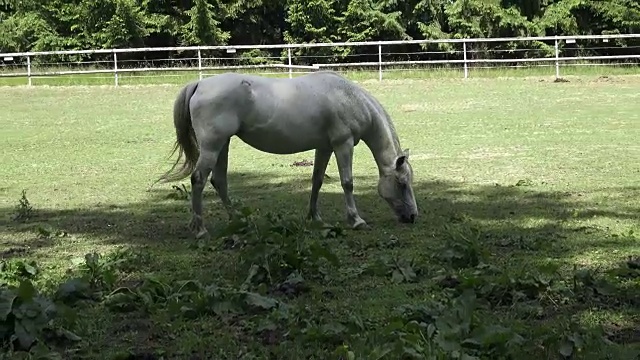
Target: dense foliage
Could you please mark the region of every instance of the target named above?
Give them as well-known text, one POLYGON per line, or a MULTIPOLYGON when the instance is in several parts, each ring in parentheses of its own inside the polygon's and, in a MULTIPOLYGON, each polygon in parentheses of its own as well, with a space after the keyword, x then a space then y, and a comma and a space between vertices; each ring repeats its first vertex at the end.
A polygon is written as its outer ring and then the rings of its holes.
MULTIPOLYGON (((376 245, 385 249, 385 256, 373 257, 365 264, 356 266, 343 261, 334 250, 336 241, 343 241, 348 232, 338 226, 313 226, 292 215, 265 213, 240 205, 233 213, 228 224, 215 233, 215 241, 201 240, 191 246, 195 252, 223 252, 236 258, 231 275, 219 277, 217 282, 209 283, 196 279, 167 279, 154 273, 131 279, 134 272, 154 260, 150 252, 124 247, 106 255, 94 252, 74 260, 65 280, 50 283, 46 292, 35 287, 42 276, 42 268, 34 261, 15 259, 0 261, 0 359, 55 359, 68 358, 153 359, 174 358, 185 353, 175 347, 191 328, 206 339, 218 327, 235 335, 242 343, 242 351, 237 343, 209 344, 205 354, 192 353, 192 358, 224 358, 241 353, 241 359, 322 357, 340 359, 406 359, 425 360, 448 359, 472 360, 489 359, 638 359, 637 337, 623 335, 635 326, 631 319, 627 328, 607 331, 605 327, 589 327, 573 319, 562 318, 562 313, 575 315, 584 309, 613 310, 627 307, 634 310, 640 303, 640 258, 632 258, 606 271, 575 267, 568 275, 557 261, 508 269, 495 257, 480 230, 463 222, 443 226, 444 242, 429 255, 416 250, 410 259, 395 252, 404 242, 394 237, 376 245), (392 304, 384 321, 346 307, 335 309, 323 302, 346 285, 363 278, 387 279, 384 287, 394 287, 397 292, 413 292, 416 302, 392 304), (139 316, 185 326, 152 326, 149 335, 141 327, 138 339, 154 338, 153 342, 142 341, 127 350, 127 338, 101 349, 91 337, 108 337, 108 331, 116 331, 116 340, 132 329, 139 316), (121 326, 96 327, 90 325, 92 312, 109 313, 110 322, 122 319, 121 326), (199 331, 201 322, 209 323, 206 333, 199 331)), ((34 213, 24 192, 13 219, 27 222, 34 213)), ((66 237, 65 232, 53 232, 42 226, 38 230, 43 237, 66 237)), ((176 186, 178 200, 185 201, 190 194, 176 186)), ((632 231, 622 235, 629 242, 637 240, 632 231)))
MULTIPOLYGON (((328 0, 70 0, 0 0, 0 52, 42 51, 71 49, 240 44, 264 44, 476 37, 508 37, 532 35, 558 35, 628 33, 640 31, 640 3, 636 0, 328 0)), ((358 51, 378 51, 374 49, 350 48, 340 50, 315 48, 298 50, 296 55, 330 56, 325 61, 338 60, 339 56, 358 51)), ((500 47, 512 50, 516 47, 550 49, 543 44, 494 44, 483 45, 492 48, 500 47)), ((397 47, 398 54, 408 47, 397 47)), ((447 50, 447 46, 440 44, 441 50, 447 50)))

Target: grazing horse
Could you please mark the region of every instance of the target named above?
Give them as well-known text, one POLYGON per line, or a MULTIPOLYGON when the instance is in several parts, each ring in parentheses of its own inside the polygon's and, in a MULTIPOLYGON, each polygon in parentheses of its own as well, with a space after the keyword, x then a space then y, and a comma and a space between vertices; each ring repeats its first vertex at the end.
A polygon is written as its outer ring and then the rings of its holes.
POLYGON ((211 183, 226 208, 230 208, 227 186, 228 153, 230 138, 235 135, 254 148, 271 154, 291 154, 315 149, 315 156, 308 213, 308 218, 321 222, 317 206, 319 192, 330 157, 335 153, 346 205, 347 221, 353 229, 370 228, 358 213, 353 193, 352 166, 354 146, 363 140, 372 152, 379 171, 378 193, 388 203, 401 223, 415 223, 418 212, 412 185, 413 171, 408 159, 408 150, 402 150, 390 116, 379 102, 369 93, 351 81, 333 72, 319 71, 291 79, 273 78, 233 73, 226 73, 189 83, 181 89, 174 104, 173 113, 177 139, 172 154, 180 150, 178 158, 171 169, 158 180, 165 182, 176 181, 191 176, 192 194, 191 198, 192 218, 189 227, 199 238, 208 234, 203 222, 203 191, 208 177, 212 172, 211 183), (180 169, 171 175, 184 154, 185 160, 180 169))

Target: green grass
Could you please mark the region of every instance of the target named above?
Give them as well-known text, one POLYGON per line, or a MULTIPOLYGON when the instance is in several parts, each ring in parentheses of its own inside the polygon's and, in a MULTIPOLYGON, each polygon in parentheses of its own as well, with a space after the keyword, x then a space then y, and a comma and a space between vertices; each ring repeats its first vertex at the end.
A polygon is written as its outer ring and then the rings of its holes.
MULTIPOLYGON (((111 359, 130 351, 130 358, 203 359, 339 359, 333 352, 345 344, 359 360, 373 358, 372 349, 403 344, 385 359, 398 359, 402 350, 418 352, 432 346, 434 359, 454 358, 445 348, 459 346, 464 338, 492 334, 504 348, 489 346, 489 339, 480 340, 482 358, 554 359, 571 349, 577 358, 602 359, 605 352, 617 359, 632 359, 632 349, 640 350, 639 276, 623 278, 604 271, 623 268, 629 256, 639 256, 640 172, 640 78, 634 76, 578 77, 556 84, 551 74, 540 78, 402 79, 363 83, 386 106, 395 121, 403 147, 412 149, 410 160, 415 171, 414 190, 422 214, 414 226, 398 225, 384 202, 376 194, 375 162, 364 144, 356 147, 354 171, 357 206, 374 230, 327 238, 312 234, 286 240, 300 249, 271 245, 261 251, 310 252, 299 267, 310 290, 293 297, 266 293, 257 285, 248 289, 289 304, 289 311, 271 309, 257 313, 244 309, 236 314, 197 312, 192 319, 154 297, 147 307, 137 304, 127 312, 108 307, 112 302, 133 300, 106 295, 119 286, 142 292, 140 281, 151 278, 169 286, 186 279, 238 289, 249 275, 241 259, 258 259, 254 244, 242 249, 217 249, 220 239, 198 244, 186 227, 189 220, 188 201, 169 185, 148 186, 172 163, 167 157, 174 140, 171 109, 178 85, 103 87, 0 87, 0 115, 3 181, 0 185, 0 239, 5 262, 35 261, 40 271, 32 279, 36 287, 48 293, 78 271, 73 259, 95 251, 108 257, 122 247, 133 251, 125 253, 113 280, 96 301, 83 301, 72 307, 79 318, 59 320, 83 339, 72 343, 49 342, 52 348, 73 358, 111 359), (451 320, 453 325, 471 321, 472 334, 454 328, 452 340, 423 340, 410 325, 408 312, 398 318, 398 309, 406 305, 417 314, 444 308, 434 326, 444 334, 447 316, 456 316, 463 306, 447 302, 471 287, 480 304, 476 312, 451 320), (325 244, 340 260, 340 266, 326 266, 303 243, 325 244), (22 223, 12 220, 16 210, 23 188, 32 207, 31 217, 22 223), (516 332, 524 339, 517 347, 495 333, 498 328, 481 325, 499 325, 516 332), (531 298, 518 299, 532 283, 539 288, 531 298), (385 326, 398 321, 403 327, 394 333, 385 326), (551 265, 559 266, 559 274, 543 273, 551 265), (598 331, 601 327, 612 344, 604 343, 598 331), (593 272, 594 284, 590 283, 586 270, 593 272), (310 266, 318 263, 324 274, 310 266), (481 263, 495 267, 496 274, 481 263)), ((298 216, 306 212, 312 167, 290 166, 296 161, 313 160, 312 152, 282 156, 261 153, 234 139, 230 149, 229 183, 232 198, 261 213, 273 212, 298 216)), ((319 199, 324 221, 344 225, 344 200, 333 158, 319 199)), ((229 221, 211 187, 205 191, 205 221, 210 228, 220 230, 229 221)), ((14 284, 23 275, 5 265, 1 276, 14 284)), ((110 272, 104 264, 92 279, 110 272)), ((414 316, 420 322, 429 323, 428 315, 414 316)), ((223 301, 202 306, 225 306, 223 301)))

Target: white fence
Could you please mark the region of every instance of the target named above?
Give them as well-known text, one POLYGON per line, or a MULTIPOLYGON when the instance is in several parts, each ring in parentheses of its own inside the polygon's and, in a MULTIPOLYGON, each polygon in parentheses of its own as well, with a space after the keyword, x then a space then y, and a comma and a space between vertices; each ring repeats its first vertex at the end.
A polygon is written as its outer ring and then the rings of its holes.
POLYGON ((489 67, 494 68, 542 67, 555 68, 556 79, 561 76, 561 65, 629 65, 637 67, 640 63, 640 34, 613 34, 604 35, 504 38, 454 39, 336 43, 175 47, 55 51, 0 54, 0 81, 4 78, 23 78, 26 84, 32 85, 32 79, 77 75, 103 79, 109 78, 117 87, 122 76, 145 77, 152 73, 175 77, 178 72, 191 71, 201 78, 211 71, 251 70, 263 73, 267 70, 292 77, 296 73, 315 71, 319 69, 366 69, 377 72, 378 79, 382 81, 384 72, 407 70, 442 68, 460 70, 465 79, 470 76, 470 71, 489 67), (363 61, 334 61, 355 58, 367 58, 363 61), (512 46, 517 43, 530 46, 512 46), (583 55, 595 52, 600 55, 583 55), (393 49, 402 48, 400 52, 393 49), (636 44, 625 44, 629 41, 636 44))

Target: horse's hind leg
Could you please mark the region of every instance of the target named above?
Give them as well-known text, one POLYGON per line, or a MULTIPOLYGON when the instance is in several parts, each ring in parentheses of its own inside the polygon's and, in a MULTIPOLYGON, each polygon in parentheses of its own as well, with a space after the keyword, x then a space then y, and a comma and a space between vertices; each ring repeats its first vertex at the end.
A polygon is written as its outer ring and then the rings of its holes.
POLYGON ((224 147, 225 143, 228 139, 207 139, 203 141, 200 148, 200 154, 194 171, 191 176, 192 194, 191 193, 192 213, 192 218, 189 226, 192 231, 196 232, 196 239, 206 236, 208 232, 203 222, 203 192, 208 176, 216 169, 219 155, 224 147))
POLYGON ((326 150, 316 149, 315 154, 314 165, 312 177, 312 185, 309 206, 308 218, 309 218, 315 221, 322 221, 317 208, 317 203, 320 189, 323 183, 325 173, 327 166, 332 154, 332 150, 326 150))
POLYGON ((231 207, 231 202, 228 196, 227 174, 228 164, 228 152, 229 150, 230 138, 225 144, 220 152, 218 156, 217 162, 211 180, 212 185, 216 190, 223 204, 229 212, 231 207))

